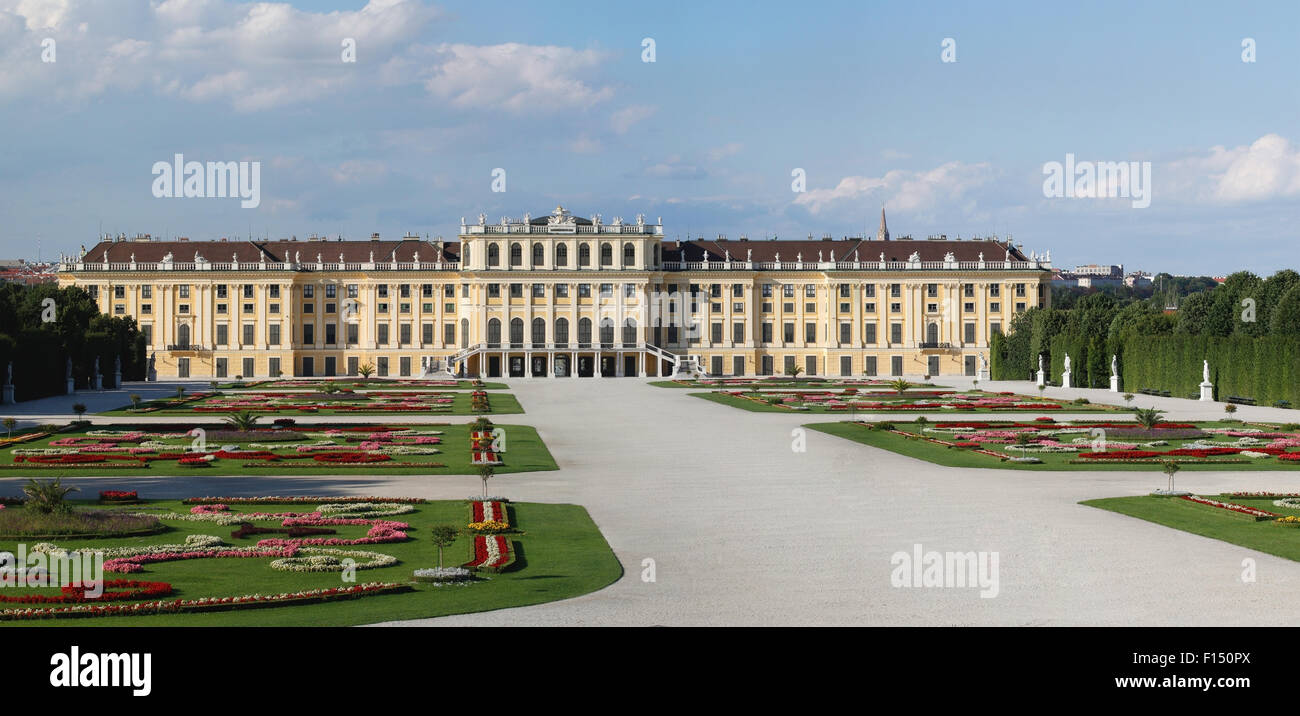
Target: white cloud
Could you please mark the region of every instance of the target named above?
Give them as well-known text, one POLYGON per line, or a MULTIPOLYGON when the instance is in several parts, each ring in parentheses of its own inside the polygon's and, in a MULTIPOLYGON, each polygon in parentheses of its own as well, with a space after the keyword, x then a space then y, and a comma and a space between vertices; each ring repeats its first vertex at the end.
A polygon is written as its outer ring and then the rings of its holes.
POLYGON ((255 111, 318 98, 358 82, 362 62, 380 66, 408 43, 439 13, 421 0, 372 0, 359 10, 321 13, 299 10, 285 3, 236 3, 229 0, 168 0, 152 3, 105 3, 92 0, 0 0, 0 96, 41 95, 81 99, 149 85, 157 92, 196 102, 225 102, 242 111, 255 111), (57 62, 42 63, 40 42, 47 36, 57 41, 57 62), (344 63, 341 57, 343 38, 355 39, 358 63, 344 63))
POLYGON ((953 161, 927 171, 892 170, 881 177, 851 176, 845 177, 832 189, 813 189, 797 195, 795 204, 807 207, 811 213, 818 214, 830 207, 847 202, 861 203, 871 197, 873 205, 883 203, 891 208, 906 211, 918 211, 930 209, 945 204, 953 204, 962 199, 969 193, 992 179, 993 171, 989 163, 969 164, 953 161))
POLYGON ((623 134, 630 130, 632 126, 650 117, 657 111, 656 107, 644 105, 632 105, 616 111, 611 115, 611 125, 616 133, 623 134))
POLYGON ((719 147, 711 149, 707 152, 708 159, 715 162, 732 155, 738 154, 744 146, 738 142, 732 142, 719 147))
POLYGON ((385 67, 385 77, 391 82, 400 82, 414 74, 422 79, 425 90, 461 109, 505 109, 519 114, 526 111, 588 108, 612 98, 614 90, 609 86, 599 86, 587 77, 606 60, 604 53, 557 46, 535 46, 515 43, 485 46, 458 44, 443 44, 436 47, 415 47, 385 67))
POLYGON ((1239 146, 1229 149, 1222 146, 1214 146, 1204 155, 1179 159, 1157 169, 1153 175, 1154 190, 1172 200, 1197 203, 1206 201, 1227 204, 1253 202, 1300 197, 1300 150, 1284 137, 1270 133, 1259 138, 1248 146, 1239 146))

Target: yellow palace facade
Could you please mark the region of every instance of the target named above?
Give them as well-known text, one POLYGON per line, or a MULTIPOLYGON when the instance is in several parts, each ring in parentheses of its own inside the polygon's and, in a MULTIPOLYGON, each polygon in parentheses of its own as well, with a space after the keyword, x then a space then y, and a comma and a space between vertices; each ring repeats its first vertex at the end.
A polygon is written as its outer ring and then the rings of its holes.
POLYGON ((211 379, 355 375, 367 365, 379 376, 416 378, 437 376, 536 377, 660 376, 688 372, 723 377, 801 373, 826 376, 977 375, 984 371, 990 337, 1028 307, 1049 305, 1050 256, 1026 255, 1016 246, 998 240, 890 239, 883 217, 876 239, 764 240, 664 240, 662 223, 581 218, 559 207, 546 216, 462 223, 458 241, 392 240, 164 241, 146 239, 106 241, 60 263, 60 285, 78 285, 92 294, 105 314, 135 317, 145 335, 157 379, 211 379))

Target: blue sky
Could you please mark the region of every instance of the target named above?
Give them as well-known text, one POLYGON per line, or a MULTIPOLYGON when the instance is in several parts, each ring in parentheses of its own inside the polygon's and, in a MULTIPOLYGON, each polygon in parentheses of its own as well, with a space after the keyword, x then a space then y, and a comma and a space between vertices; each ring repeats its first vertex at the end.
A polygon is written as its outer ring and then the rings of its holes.
POLYGON ((1011 235, 1028 250, 1050 250, 1056 265, 1101 262, 1180 273, 1268 272, 1295 265, 1300 172, 1298 91, 1300 11, 1293 3, 1093 3, 1065 9, 1054 3, 637 3, 344 1, 254 5, 210 0, 87 2, 83 0, 0 0, 0 126, 8 140, 0 167, 0 254, 33 256, 38 237, 45 257, 94 242, 97 231, 209 238, 255 236, 455 234, 460 217, 538 215, 560 203, 582 215, 663 217, 667 236, 796 236, 873 232, 883 203, 894 234, 1011 235), (261 205, 245 210, 233 199, 155 199, 150 167, 180 152, 189 160, 261 162, 261 205), (1069 153, 1081 160, 1152 162, 1151 207, 1137 210, 1127 199, 1045 198, 1043 166, 1069 153), (357 63, 339 60, 343 37, 356 38, 357 63), (794 168, 805 169, 807 193, 790 190, 794 168), (941 62, 944 37, 956 42, 956 63, 941 62), (655 39, 656 62, 642 62, 642 39, 655 39), (1256 62, 1242 62, 1242 38, 1255 40, 1256 62), (57 42, 54 63, 40 61, 44 38, 57 42), (491 191, 495 168, 506 170, 506 192, 491 191))

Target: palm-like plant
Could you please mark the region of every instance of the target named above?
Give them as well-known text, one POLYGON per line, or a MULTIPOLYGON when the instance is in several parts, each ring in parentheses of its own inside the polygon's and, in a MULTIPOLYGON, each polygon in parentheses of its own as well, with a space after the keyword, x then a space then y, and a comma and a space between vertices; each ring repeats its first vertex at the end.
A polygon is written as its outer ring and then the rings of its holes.
POLYGON ((1135 395, 1132 393, 1126 393, 1122 396, 1127 405, 1128 403, 1130 406, 1132 402, 1135 398, 1135 395))
POLYGON ((47 482, 32 478, 22 490, 27 497, 24 508, 43 514, 71 512, 71 507, 66 501, 66 495, 79 490, 74 487, 62 487, 60 477, 47 482))
POLYGON ((1154 430, 1161 421, 1164 411, 1153 408, 1139 408, 1134 411, 1135 417, 1135 421, 1145 429, 1149 431, 1154 430))
POLYGON ((365 363, 358 367, 358 373, 362 378, 369 379, 375 372, 375 366, 369 363, 365 363))
POLYGON ((244 410, 228 416, 224 419, 224 423, 233 429, 241 432, 245 432, 253 429, 261 417, 248 410, 244 410))
POLYGON ((804 370, 802 366, 795 365, 788 370, 787 373, 790 377, 796 379, 804 370))
POLYGON ((894 391, 900 395, 904 393, 912 385, 906 379, 898 378, 890 382, 890 386, 894 391))

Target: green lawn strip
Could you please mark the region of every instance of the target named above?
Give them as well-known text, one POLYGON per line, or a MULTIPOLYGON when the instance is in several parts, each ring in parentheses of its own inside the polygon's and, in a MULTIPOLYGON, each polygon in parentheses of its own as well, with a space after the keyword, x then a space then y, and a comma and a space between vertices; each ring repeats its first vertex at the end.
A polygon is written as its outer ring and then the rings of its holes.
MULTIPOLYGON (((569 504, 511 503, 511 510, 523 533, 508 535, 513 550, 520 543, 523 549, 517 565, 467 586, 435 587, 413 581, 413 569, 437 566, 437 551, 427 537, 433 525, 448 524, 463 527, 470 519, 470 508, 466 501, 440 501, 417 505, 413 513, 384 518, 410 523, 408 542, 337 548, 376 552, 397 557, 400 563, 389 567, 356 571, 356 582, 411 582, 415 591, 328 603, 192 614, 1 621, 0 625, 59 626, 255 626, 340 626, 476 612, 541 603, 578 596, 607 586, 622 576, 622 567, 583 506, 569 504)), ((105 579, 118 577, 171 583, 176 590, 171 598, 195 599, 203 597, 282 593, 306 589, 345 586, 339 573, 301 573, 276 571, 268 567, 273 558, 213 558, 149 564, 143 571, 124 575, 105 573, 105 579)), ((168 522, 174 529, 154 537, 111 540, 51 540, 65 548, 180 543, 189 534, 217 535, 230 544, 253 546, 259 538, 276 538, 284 535, 262 535, 236 541, 229 535, 236 528, 207 522, 168 522)), ((470 560, 471 537, 464 535, 444 551, 444 566, 456 566, 470 560)), ((231 505, 234 512, 272 511, 310 511, 315 505, 265 505, 231 505)), ((363 526, 336 526, 337 537, 361 537, 367 528, 363 526)), ((160 501, 147 504, 184 513, 191 508, 176 501, 160 501)), ((0 550, 14 551, 17 543, 0 539, 0 550)), ((0 609, 22 606, 0 604, 0 609)))
MULTIPOLYGON (((833 409, 818 407, 799 409, 784 407, 721 392, 692 392, 687 395, 754 412, 766 412, 849 415, 856 411, 850 409, 833 409)), ((859 408, 856 412, 862 414, 892 414, 937 413, 951 414, 955 421, 962 416, 976 414, 1011 414, 1032 415, 1046 412, 1040 409, 1003 409, 985 408, 947 409, 930 407, 885 409, 859 408)), ((1094 403, 1079 404, 1062 401, 1060 413, 1086 413, 1129 412, 1118 407, 1094 403)), ((888 393, 878 396, 882 398, 900 397, 896 393, 888 393)), ((859 394, 875 397, 874 391, 859 394)), ((1032 401, 1039 399, 1024 396, 1032 401)))
MULTIPOLYGON (((441 443, 435 446, 443 452, 431 455, 393 455, 391 461, 369 464, 363 467, 333 467, 307 459, 292 461, 312 467, 286 467, 284 463, 243 460, 222 458, 205 467, 182 467, 174 460, 161 460, 125 468, 110 468, 98 470, 94 467, 63 469, 55 467, 0 468, 0 479, 10 477, 58 477, 115 476, 126 477, 282 475, 286 476, 335 475, 436 475, 477 474, 477 466, 472 465, 469 438, 470 424, 443 424, 439 425, 410 425, 418 430, 441 430, 441 443), (442 467, 419 466, 401 467, 405 463, 432 463, 446 465, 442 467)), ((498 474, 558 469, 555 460, 532 426, 497 424, 505 433, 506 451, 503 455, 504 464, 496 467, 498 474)), ((51 440, 87 436, 87 430, 134 430, 165 432, 181 431, 170 426, 113 425, 73 430, 14 446, 21 448, 45 448, 51 440)), ((0 450, 0 466, 15 464, 11 447, 0 450)), ((167 441, 180 449, 188 448, 193 438, 167 441)), ((341 444, 339 450, 357 449, 355 444, 341 444)), ((284 442, 285 450, 292 449, 296 442, 284 442)), ((226 440, 223 444, 245 444, 226 440)), ((259 443, 254 437, 246 442, 259 443)), ((384 423, 397 427, 401 423, 384 423)), ((321 430, 335 426, 320 426, 321 430)), ((210 445, 214 450, 221 445, 210 445)))
MULTIPOLYGON (((818 390, 854 388, 865 394, 890 391, 889 386, 884 384, 875 385, 843 384, 829 381, 819 382, 756 381, 752 383, 743 383, 723 386, 702 384, 694 381, 683 383, 672 380, 650 381, 651 386, 666 388, 686 389, 739 390, 765 389, 774 390, 818 390)), ((929 384, 912 384, 911 390, 927 391, 948 388, 948 386, 929 384)))
MULTIPOLYGON (((965 448, 951 448, 916 438, 910 439, 884 430, 872 430, 852 422, 806 424, 804 427, 897 453, 909 457, 948 467, 1001 469, 1038 471, 1129 471, 1161 473, 1161 463, 1110 463, 1100 460, 1086 464, 1071 463, 1075 453, 1031 453, 1042 461, 1041 465, 1005 461, 965 448)), ((1289 464, 1273 457, 1240 464, 1228 463, 1199 464, 1179 463, 1180 470, 1205 471, 1225 471, 1300 470, 1300 463, 1289 464)), ((911 432, 916 429, 915 423, 894 422, 897 429, 911 432)), ((1169 449, 1176 447, 1172 440, 1169 449)))
MULTIPOLYGON (((509 393, 488 393, 491 410, 483 414, 472 410, 469 392, 461 391, 454 394, 449 410, 429 410, 425 412, 400 412, 380 410, 334 410, 326 408, 310 411, 291 409, 261 411, 256 408, 249 408, 252 412, 273 418, 315 415, 331 416, 336 415, 387 416, 397 419, 404 415, 445 415, 449 416, 515 414, 524 412, 516 397, 509 393)), ((194 411, 191 406, 203 405, 205 401, 199 400, 181 407, 165 408, 148 412, 136 411, 127 406, 99 413, 96 415, 107 417, 180 416, 188 416, 206 419, 219 419, 227 413, 194 411)), ((411 391, 402 392, 443 392, 439 391, 411 391)), ((145 401, 141 406, 148 407, 150 401, 145 401)))
MULTIPOLYGON (((1085 500, 1079 504, 1122 514, 1198 535, 1227 542, 1288 559, 1300 561, 1300 528, 1276 525, 1268 521, 1256 521, 1224 509, 1200 504, 1174 497, 1158 496, 1136 496, 1085 500)), ((1274 506, 1271 499, 1248 499, 1217 495, 1207 495, 1210 499, 1244 505, 1283 515, 1300 515, 1300 511, 1274 506)))

